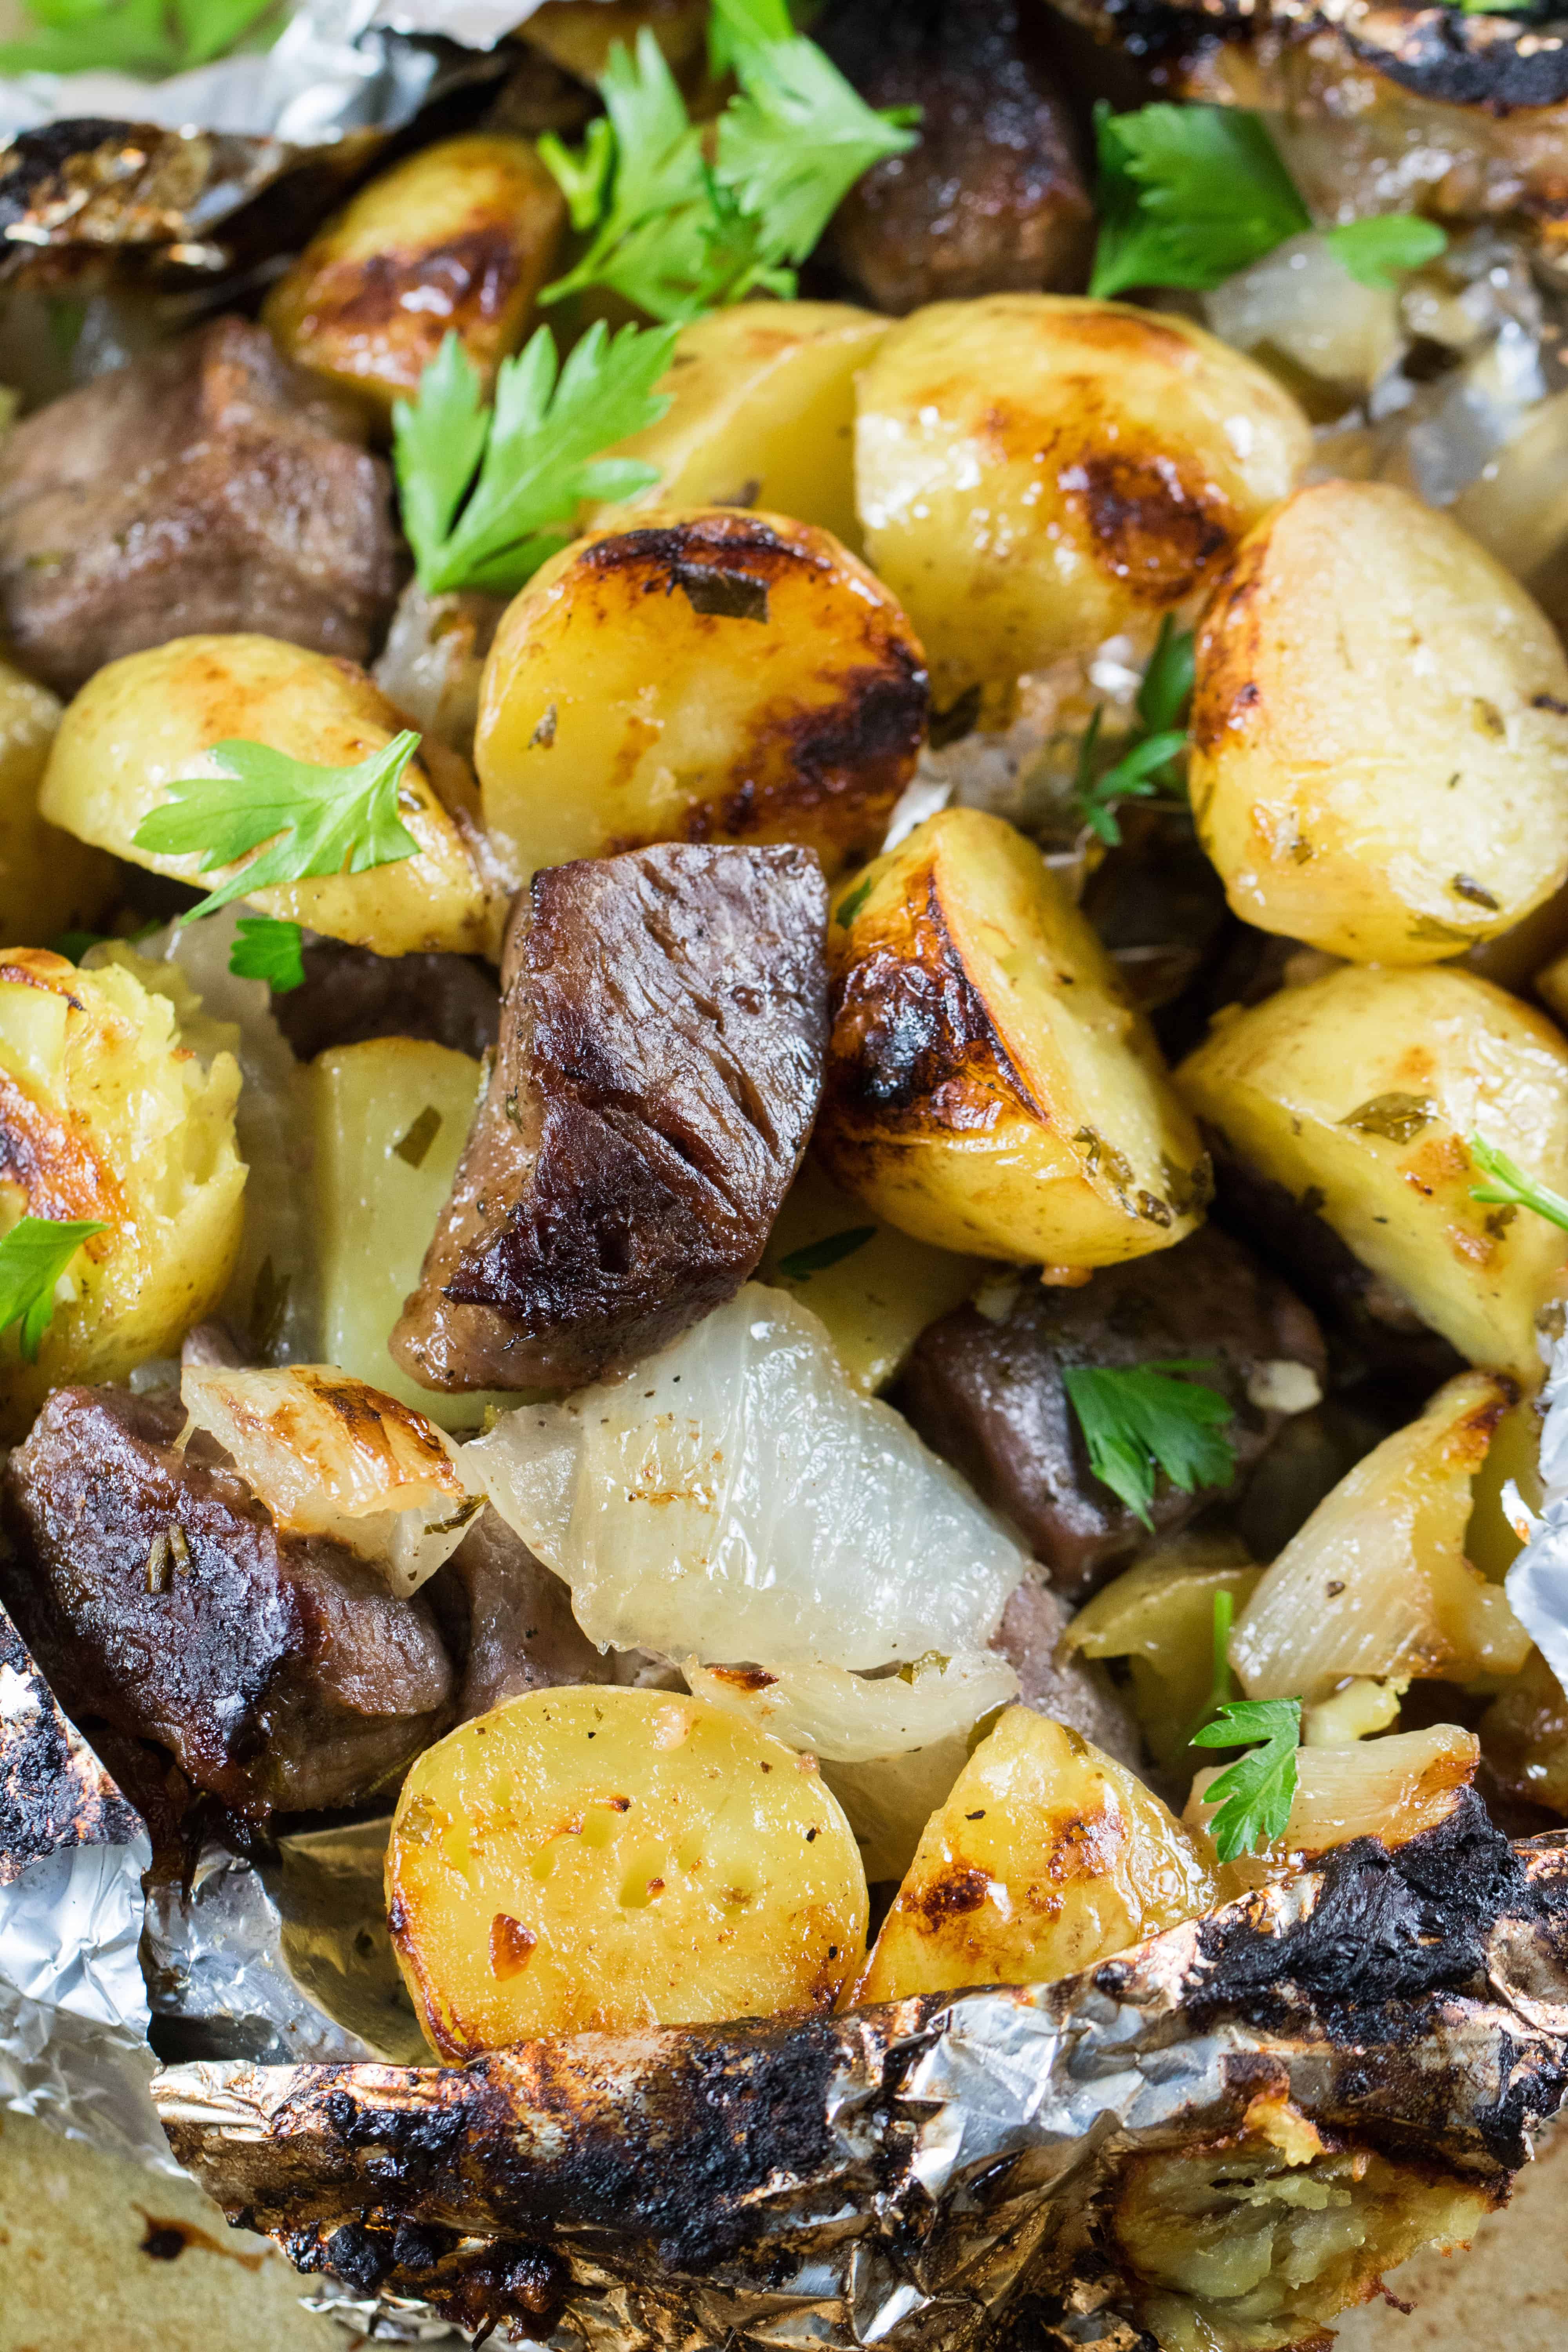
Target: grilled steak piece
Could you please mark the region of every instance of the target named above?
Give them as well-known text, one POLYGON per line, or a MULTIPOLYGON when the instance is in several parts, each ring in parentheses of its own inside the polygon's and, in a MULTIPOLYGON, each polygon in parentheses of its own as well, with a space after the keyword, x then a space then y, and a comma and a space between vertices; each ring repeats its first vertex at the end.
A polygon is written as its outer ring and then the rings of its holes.
POLYGON ((69 1713, 169 1748, 192 1783, 250 1816, 352 1803, 388 1780, 445 1725, 452 1695, 453 1671, 426 1601, 395 1597, 374 1568, 331 1540, 280 1534, 265 1507, 234 1470, 174 1448, 186 1415, 176 1396, 79 1387, 56 1391, 5 1469, 2 1499, 12 1552, 0 1565, 4 1601, 69 1713))
POLYGON ((310 940, 303 948, 304 984, 272 999, 272 1013, 297 1059, 309 1060, 328 1048, 391 1036, 429 1040, 479 1058, 497 1043, 500 998, 492 974, 478 961, 453 953, 416 952, 391 958, 341 941, 323 938, 310 940))
POLYGON ((262 328, 226 317, 53 402, 23 422, 0 445, 0 614, 20 661, 60 692, 71 694, 106 662, 194 632, 250 630, 363 663, 381 639, 397 588, 397 551, 385 465, 365 452, 349 412, 281 357, 262 328))
POLYGON ((501 1037, 492 1076, 416 1290, 392 1336, 393 1354, 415 1378, 437 1390, 578 1385, 637 1361, 731 1297, 752 1271, 808 1137, 820 1087, 826 1031, 826 887, 815 855, 799 849, 666 844, 540 873, 514 907, 504 958, 501 1037))
POLYGON ((458 1702, 458 1719, 465 1720, 537 1687, 616 1681, 615 1653, 601 1653, 582 1631, 573 1613, 569 1586, 542 1564, 493 1508, 487 1506, 475 1520, 437 1580, 448 1598, 454 1586, 462 1591, 467 1624, 467 1663, 458 1702))
POLYGON ((1143 1750, 1137 1726, 1104 1668, 1079 1657, 1058 1658, 1057 1650, 1068 1621, 1068 1610, 1050 1586, 1033 1574, 1026 1576, 1008 1601, 988 1646, 1013 1666, 1019 1678, 1018 1703, 1082 1734, 1096 1746, 1136 1771, 1143 1769, 1143 1750))
POLYGON ((1068 106, 1022 26, 1018 0, 852 0, 829 13, 815 36, 861 94, 876 107, 918 104, 922 110, 919 145, 872 168, 840 205, 823 251, 860 297, 879 310, 903 314, 925 303, 1003 290, 1075 289, 1084 284, 1095 223, 1068 106))
MULTIPOLYGON (((1235 1489, 1292 1412, 1316 1403, 1325 1369, 1324 1345, 1313 1318, 1289 1289, 1230 1237, 1208 1225, 1173 1249, 1100 1272, 1081 1289, 1046 1288, 1026 1273, 1003 1304, 990 1314, 969 1303, 930 1326, 915 1345, 895 1399, 927 1443, 965 1474, 987 1499, 1013 1518, 1067 1599, 1085 1596, 1147 1538, 1139 1520, 1094 1474, 1061 1374, 1072 1366, 1122 1368, 1173 1357, 1213 1360, 1195 1377, 1227 1396, 1235 1414, 1224 1433, 1236 1451, 1235 1489)), ((1157 1531, 1173 1533, 1215 1496, 1212 1488, 1184 1496, 1162 1477, 1150 1511, 1157 1531)))

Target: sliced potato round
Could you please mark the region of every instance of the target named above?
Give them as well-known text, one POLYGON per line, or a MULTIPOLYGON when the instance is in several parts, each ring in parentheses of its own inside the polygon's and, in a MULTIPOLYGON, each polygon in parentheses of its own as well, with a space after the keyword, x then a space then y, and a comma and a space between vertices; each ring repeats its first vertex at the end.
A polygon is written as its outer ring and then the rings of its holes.
POLYGON ((116 888, 114 870, 107 857, 45 821, 39 810, 39 788, 62 708, 52 693, 0 661, 0 936, 20 944, 44 944, 63 929, 93 927, 116 888))
POLYGON ((775 516, 710 509, 651 512, 644 524, 581 540, 546 564, 507 610, 486 665, 475 749, 487 824, 511 843, 526 871, 663 839, 793 843, 817 849, 830 873, 879 845, 891 808, 912 773, 924 730, 927 687, 921 650, 889 593, 826 532, 775 516))
POLYGON ((1171 1245, 1196 1226, 1206 1194, 1207 1167, 1194 1127, 1168 1082, 1148 1026, 1129 1004, 1109 958, 1037 848, 998 816, 956 808, 928 820, 841 891, 828 927, 833 1018, 826 1087, 814 1149, 837 1181, 900 1229, 949 1250, 1073 1268, 1110 1264, 1171 1245))
POLYGON ((707 313, 681 329, 670 369, 658 389, 671 401, 664 417, 609 452, 658 467, 660 480, 633 501, 600 508, 591 519, 596 528, 630 520, 630 509, 649 505, 756 507, 825 528, 851 548, 859 540, 854 493, 855 378, 891 323, 878 314, 840 303, 758 301, 707 313))
POLYGON ((863 1958, 868 1897, 855 1838, 813 1761, 698 1699, 650 1691, 598 1686, 534 1691, 461 1727, 417 1759, 402 1788, 387 1853, 386 1888, 393 1946, 428 2038, 441 2056, 455 2061, 540 2035, 830 2011, 863 1958))
POLYGON ((1480 1179, 1468 1145, 1479 1135, 1546 1185, 1561 1185, 1568 1157, 1568 1045, 1548 1020, 1484 980, 1454 968, 1396 971, 1347 967, 1222 1018, 1176 1073, 1176 1084, 1216 1144, 1314 1209, 1359 1258, 1473 1363, 1506 1368, 1530 1388, 1541 1381, 1534 1318, 1568 1265, 1568 1236, 1533 1212, 1478 1202, 1469 1196, 1480 1179))
POLYGON ((1198 637, 1190 793, 1201 838, 1243 919, 1357 961, 1416 964, 1447 959, 1514 927, 1568 877, 1568 658, 1550 623, 1524 589, 1450 520, 1390 485, 1334 480, 1300 489, 1251 532, 1207 612, 1198 637))
POLYGON ((1002 699, 1019 675, 1125 631, 1151 639, 1160 616, 1207 587, 1258 515, 1291 488, 1311 446, 1309 424, 1295 403, 1264 370, 1187 320, 1087 298, 1007 292, 923 308, 890 329, 858 380, 857 496, 868 562, 904 604, 928 650, 936 707, 945 709, 975 687, 1002 699))
MULTIPOLYGON (((355 665, 257 634, 186 636, 111 663, 98 673, 67 708, 45 773, 39 805, 51 823, 131 862, 197 886, 203 882, 196 854, 165 856, 135 846, 134 835, 176 779, 221 774, 210 748, 230 738, 257 741, 305 762, 325 766, 353 765, 386 745, 404 727, 403 717, 355 665)), ((460 757, 427 737, 402 773, 397 814, 419 845, 416 856, 354 873, 310 878, 257 891, 252 903, 266 911, 389 956, 422 950, 498 954, 507 892, 485 857, 472 776, 460 757)))
POLYGON ((68 1382, 121 1380, 143 1360, 175 1352, 186 1329, 217 1305, 240 1244, 246 1170, 236 1150, 234 1114, 241 1076, 232 1051, 216 1050, 206 1066, 184 1037, 173 1003, 115 964, 88 973, 44 950, 14 950, 0 961, 0 1216, 6 1229, 23 1216, 101 1223, 106 1230, 86 1241, 67 1271, 36 1363, 23 1360, 15 1327, 0 1342, 0 1436, 19 1437, 49 1389, 68 1382))

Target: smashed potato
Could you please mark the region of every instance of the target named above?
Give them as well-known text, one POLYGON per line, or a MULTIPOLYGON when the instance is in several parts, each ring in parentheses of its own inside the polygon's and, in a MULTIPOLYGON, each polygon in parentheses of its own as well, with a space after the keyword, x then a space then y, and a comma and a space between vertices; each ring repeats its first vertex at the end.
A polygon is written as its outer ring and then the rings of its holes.
POLYGON ((0 1434, 19 1438, 49 1389, 70 1382, 122 1380, 141 1361, 176 1351, 186 1329, 217 1305, 240 1245, 246 1169, 236 1150, 234 1115, 241 1077, 232 1052, 216 1051, 207 1066, 185 1041, 170 998, 143 989, 129 971, 112 964, 89 973, 44 950, 16 950, 0 961, 0 1213, 7 1228, 23 1216, 100 1223, 106 1230, 86 1241, 59 1285, 55 1310, 36 1363, 23 1361, 15 1328, 0 1343, 0 1434))
POLYGON ((773 515, 701 509, 650 512, 645 522, 582 539, 545 565, 507 610, 485 666, 475 751, 487 824, 513 845, 525 872, 661 840, 796 843, 818 851, 829 873, 879 847, 892 807, 912 773, 923 733, 928 691, 921 651, 891 594, 826 532, 773 515))
POLYGON ((830 2011, 863 1957, 868 1909, 866 1882, 853 1834, 813 1762, 698 1699, 653 1691, 597 1686, 534 1691, 461 1727, 415 1761, 400 1795, 385 1863, 388 1918, 398 1962, 432 2047, 454 2062, 538 2035, 830 2011))
POLYGON ((1249 534, 1206 614, 1197 639, 1190 794, 1200 837, 1242 919, 1353 961, 1412 965, 1444 960, 1514 928, 1568 878, 1568 658, 1549 620, 1513 578, 1449 519, 1390 484, 1333 480, 1299 490, 1249 534))
MULTIPOLYGON (((184 637, 111 663, 99 671, 66 709, 46 771, 39 804, 50 823, 133 864, 199 885, 198 854, 161 855, 135 845, 134 835, 176 778, 219 774, 209 747, 230 738, 260 742, 302 761, 327 767, 358 763, 402 730, 403 717, 355 665, 259 635, 237 634, 184 637)), ((479 829, 477 799, 468 765, 444 746, 426 737, 401 774, 397 815, 418 844, 417 855, 362 871, 305 879, 257 890, 255 907, 387 956, 434 949, 498 955, 506 907, 504 877, 493 872, 479 829)))
POLYGON ((1211 1906, 1217 1885, 1190 1834, 1134 1774, 1097 1749, 1079 1734, 1021 1706, 1008 1709, 961 1772, 940 1811, 932 1815, 856 1990, 857 2003, 979 1984, 1040 1982, 1071 1974, 1211 1906))
POLYGON ((1195 1130, 1167 1080, 1150 1031, 1128 1003, 1110 961, 1037 848, 998 816, 953 808, 928 820, 841 891, 827 926, 834 1022, 815 1150, 836 1181, 905 1233, 951 1251, 1074 1268, 1110 1264, 1170 1246, 1196 1227, 1206 1195, 1207 1169, 1195 1130))
POLYGON ((1290 490, 1310 448, 1310 425, 1296 404, 1263 369, 1185 320, 1083 297, 1006 292, 927 307, 890 327, 858 379, 857 491, 868 562, 903 603, 928 651, 935 704, 944 711, 976 688, 987 709, 1005 703, 1017 676, 1126 632, 1151 642, 1160 616, 1205 589, 1262 511, 1290 490))

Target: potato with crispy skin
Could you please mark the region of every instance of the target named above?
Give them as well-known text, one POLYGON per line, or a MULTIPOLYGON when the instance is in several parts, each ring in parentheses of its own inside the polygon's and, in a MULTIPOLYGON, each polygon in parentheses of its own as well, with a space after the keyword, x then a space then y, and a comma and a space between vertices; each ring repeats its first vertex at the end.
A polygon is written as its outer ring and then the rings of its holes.
POLYGON ((363 397, 386 421, 395 398, 412 398, 447 332, 455 332, 489 394, 500 361, 520 347, 541 285, 551 272, 565 223, 565 205, 556 183, 525 140, 477 131, 425 147, 376 176, 323 225, 268 295, 262 318, 288 358, 363 397))
POLYGON ((1222 1018, 1176 1072, 1176 1085, 1212 1138, 1223 1177, 1227 1159, 1279 1185, 1325 1223, 1382 1284, 1472 1363, 1505 1367, 1531 1389, 1540 1382, 1534 1319, 1568 1265, 1568 1240, 1534 1212, 1474 1201, 1480 1175, 1469 1148, 1475 1137, 1509 1153, 1532 1179, 1559 1184, 1568 1150, 1568 1045, 1546 1018, 1477 976, 1454 969, 1345 969, 1222 1018))
POLYGON ((116 880, 109 859, 46 821, 39 811, 40 784, 60 715, 60 705, 49 691, 0 661, 0 935, 18 944, 43 944, 63 929, 93 926, 110 899, 116 880))
POLYGON ((1418 964, 1439 961, 1512 929, 1568 878, 1568 656, 1546 616, 1500 565, 1447 518, 1392 485, 1334 480, 1300 489, 1249 533, 1207 611, 1197 641, 1190 793, 1200 837, 1244 920, 1362 963, 1418 964))
POLYGON ((1207 1170, 1194 1129, 1166 1080, 1152 1034, 1127 1002, 1110 961, 1036 847, 998 816, 953 808, 930 819, 841 890, 828 925, 833 1024, 816 1150, 834 1180, 901 1230, 947 1249, 1073 1269, 1105 1265, 1172 1245, 1196 1226, 1206 1193, 1207 1170))
POLYGON ((889 332, 859 378, 856 483, 868 562, 904 604, 929 653, 935 705, 943 710, 978 687, 987 707, 1005 707, 1016 677, 1125 631, 1152 643, 1162 613, 1181 607, 1212 583, 1247 530, 1292 486, 1311 446, 1307 420, 1270 375, 1189 321, 1086 298, 1016 293, 921 309, 889 332))
MULTIPOLYGON (((176 779, 221 773, 211 747, 231 738, 259 742, 309 764, 354 765, 383 748, 403 729, 402 715, 355 665, 258 635, 184 637, 109 665, 73 699, 61 721, 41 788, 40 805, 49 822, 131 862, 195 885, 201 882, 198 854, 162 855, 136 845, 134 835, 176 779)), ((417 844, 416 855, 366 869, 282 884, 255 893, 255 907, 388 956, 423 950, 498 954, 508 895, 481 834, 473 780, 465 761, 427 737, 404 770, 398 786, 397 815, 417 844)))
POLYGON ((511 844, 525 872, 665 840, 791 843, 816 849, 830 875, 879 847, 890 810, 912 773, 924 730, 928 689, 922 653, 893 596, 826 531, 774 516, 702 509, 651 513, 635 528, 599 533, 574 543, 543 567, 507 610, 486 664, 475 750, 487 824, 511 844))
POLYGON ((600 1686, 531 1692, 462 1727, 418 1759, 403 1787, 386 1853, 386 1893, 394 1948, 427 2037, 441 2058, 456 2062, 540 2035, 830 2011, 862 1958, 868 1907, 864 1874, 851 1830, 811 1759, 685 1695, 600 1686))

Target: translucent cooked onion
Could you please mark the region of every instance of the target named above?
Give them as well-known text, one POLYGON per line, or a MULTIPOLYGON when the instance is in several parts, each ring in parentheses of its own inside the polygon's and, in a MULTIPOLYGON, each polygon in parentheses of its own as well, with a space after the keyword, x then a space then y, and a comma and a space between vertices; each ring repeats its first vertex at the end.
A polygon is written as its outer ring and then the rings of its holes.
MULTIPOLYGON (((1454 1809, 1461 1790, 1472 1781, 1481 1752, 1476 1735, 1453 1725, 1436 1726, 1334 1748, 1304 1748, 1298 1752, 1298 1783, 1287 1828, 1278 1844, 1278 1852, 1318 1853, 1369 1835, 1392 1847, 1438 1825, 1454 1809)), ((1191 1827, 1207 1829, 1212 1810, 1204 1802, 1205 1791, 1224 1766, 1197 1773, 1184 1817, 1191 1827)))
POLYGON ((1353 278, 1319 231, 1296 236, 1208 293, 1203 302, 1207 323, 1224 341, 1249 352, 1268 346, 1321 382, 1356 389, 1368 389, 1399 355, 1403 342, 1398 294, 1394 287, 1371 288, 1353 278))
POLYGON ((825 1760, 857 1764, 894 1758, 955 1735, 965 1739, 980 1717, 1016 1697, 1019 1679, 1012 1666, 992 1651, 967 1656, 918 1661, 896 1674, 870 1678, 831 1665, 800 1666, 772 1673, 753 1668, 707 1668, 689 1657, 682 1666, 690 1691, 798 1749, 810 1750, 825 1760))
POLYGON ((579 1623, 600 1646, 637 1647, 711 1662, 765 1661, 770 1670, 818 1664, 866 1669, 936 1652, 950 1657, 983 1650, 1026 1564, 1025 1555, 953 1472, 925 1449, 900 1416, 850 1387, 821 1320, 786 1294, 749 1284, 734 1299, 620 1381, 595 1385, 559 1403, 521 1407, 462 1451, 466 1475, 546 1564, 570 1583, 579 1623))

